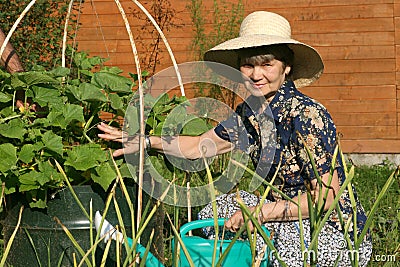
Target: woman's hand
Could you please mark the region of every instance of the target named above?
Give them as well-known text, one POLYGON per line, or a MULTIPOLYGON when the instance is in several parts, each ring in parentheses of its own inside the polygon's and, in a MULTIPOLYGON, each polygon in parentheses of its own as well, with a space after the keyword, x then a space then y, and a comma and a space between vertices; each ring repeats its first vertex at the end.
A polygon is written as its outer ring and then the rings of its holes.
MULTIPOLYGON (((224 227, 232 232, 236 232, 244 225, 245 221, 243 214, 241 210, 237 210, 225 223, 224 227)), ((255 227, 254 228, 253 224, 249 218, 247 225, 248 223, 248 229, 252 232, 253 232, 255 227)), ((250 212, 254 216, 256 216, 255 213, 256 207, 248 207, 248 208, 250 212)), ((260 225, 264 222, 261 221, 261 216, 257 216, 257 220, 260 225)), ((262 211, 260 211, 260 214, 262 214, 262 211)))
POLYGON ((98 137, 107 140, 123 143, 124 148, 118 149, 113 152, 113 156, 116 157, 120 156, 124 154, 129 154, 134 153, 139 151, 139 135, 134 136, 132 137, 128 136, 128 133, 120 130, 114 127, 108 125, 104 123, 100 123, 97 127, 99 127, 97 128, 105 133, 98 134, 98 137))
MULTIPOLYGON (((273 202, 265 203, 260 211, 259 217, 257 218, 259 223, 281 221, 279 222, 299 220, 298 213, 302 212, 302 219, 309 218, 308 199, 307 193, 302 193, 299 200, 298 196, 292 198, 292 202, 285 199, 273 202), (300 202, 300 206, 295 204, 300 202)), ((335 197, 338 193, 340 188, 339 183, 339 179, 336 171, 334 171, 333 176, 328 172, 321 176, 322 183, 322 187, 319 186, 316 179, 311 180, 311 194, 313 195, 313 199, 318 200, 321 193, 323 197, 327 194, 325 202, 324 211, 326 211, 330 208, 334 201, 335 197)), ((244 224, 244 219, 241 210, 237 210, 225 224, 225 227, 229 230, 235 232, 244 224)), ((250 220, 248 224, 250 231, 255 230, 250 220)), ((255 216, 254 211, 256 207, 249 207, 250 212, 255 216)))

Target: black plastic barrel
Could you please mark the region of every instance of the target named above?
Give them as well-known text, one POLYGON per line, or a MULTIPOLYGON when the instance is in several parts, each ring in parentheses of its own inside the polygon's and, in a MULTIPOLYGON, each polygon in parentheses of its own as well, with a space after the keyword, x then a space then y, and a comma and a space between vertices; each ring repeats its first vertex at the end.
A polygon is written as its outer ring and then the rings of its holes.
MULTIPOLYGON (((20 267, 31 266, 73 266, 73 254, 79 264, 82 257, 62 228, 54 219, 56 217, 65 225, 82 248, 85 253, 91 248, 90 233, 90 226, 89 221, 82 211, 68 188, 56 193, 54 198, 49 201, 47 209, 32 209, 25 207, 23 212, 21 224, 15 239, 12 244, 11 251, 7 258, 7 262, 8 266, 20 267)), ((103 213, 105 206, 105 202, 108 195, 103 189, 91 186, 75 186, 74 191, 89 214, 90 201, 92 201, 93 217, 95 211, 98 210, 103 213)), ((11 200, 12 207, 8 209, 7 215, 3 224, 4 240, 7 243, 17 223, 19 211, 22 204, 20 201, 11 200)), ((126 231, 130 236, 133 223, 131 220, 131 213, 125 197, 119 188, 116 192, 116 197, 119 208, 122 214, 126 231)), ((106 218, 114 225, 119 224, 112 200, 106 218)), ((116 266, 115 243, 114 241, 112 247, 108 255, 106 266, 116 266)), ((96 247, 96 266, 99 266, 104 252, 105 245, 102 243, 96 247)), ((137 187, 134 185, 127 187, 134 208, 137 192, 137 187)), ((126 257, 125 250, 122 246, 121 253, 121 258, 126 257)), ((96 231, 93 224, 92 234, 96 236, 96 231)))

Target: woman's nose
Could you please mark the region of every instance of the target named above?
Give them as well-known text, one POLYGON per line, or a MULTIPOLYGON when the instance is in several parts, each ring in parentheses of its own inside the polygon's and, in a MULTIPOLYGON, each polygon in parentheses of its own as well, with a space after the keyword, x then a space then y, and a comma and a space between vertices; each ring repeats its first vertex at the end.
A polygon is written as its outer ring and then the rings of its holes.
POLYGON ((250 78, 255 81, 260 80, 263 78, 263 71, 261 67, 262 66, 254 66, 251 77, 250 78))

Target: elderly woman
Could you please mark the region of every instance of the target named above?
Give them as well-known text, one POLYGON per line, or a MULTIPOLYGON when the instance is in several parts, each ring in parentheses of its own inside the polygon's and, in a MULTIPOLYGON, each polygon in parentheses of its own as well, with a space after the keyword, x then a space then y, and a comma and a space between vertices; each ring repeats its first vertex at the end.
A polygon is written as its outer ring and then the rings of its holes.
MULTIPOLYGON (((242 22, 239 37, 227 41, 206 52, 205 61, 218 62, 240 70, 245 86, 251 96, 237 107, 236 115, 220 123, 213 129, 198 137, 178 136, 168 139, 152 136, 146 137, 147 145, 154 149, 171 155, 193 159, 201 157, 204 151, 206 157, 224 153, 241 147, 238 129, 244 126, 248 136, 249 154, 259 174, 269 181, 276 172, 282 191, 300 205, 295 204, 282 198, 279 194, 270 194, 266 203, 262 205, 259 219, 273 234, 274 245, 281 259, 289 266, 303 266, 298 215, 301 211, 304 231, 304 245, 307 249, 310 242, 310 227, 307 191, 312 193, 317 200, 320 194, 327 195, 324 210, 328 210, 345 179, 343 164, 339 158, 334 159, 334 151, 337 145, 336 129, 333 121, 327 110, 319 103, 296 90, 312 83, 319 78, 323 70, 323 63, 320 56, 314 48, 292 39, 290 25, 286 19, 275 13, 260 11, 249 14, 242 22), (265 118, 264 113, 266 109, 271 110, 277 134, 265 133, 271 129, 264 124, 265 118), (275 138, 274 154, 271 159, 265 159, 263 151, 270 149, 264 139, 271 136, 275 138), (316 169, 323 183, 322 187, 318 185, 317 178, 310 159, 306 152, 308 146, 315 161, 316 169), (333 160, 337 161, 335 168, 331 169, 333 160)), ((344 230, 339 221, 338 212, 334 211, 320 233, 318 240, 318 266, 333 266, 338 259, 338 266, 351 266, 350 260, 354 253, 347 248, 344 230)), ((229 230, 236 231, 245 223, 243 215, 236 202, 236 194, 218 196, 217 200, 218 216, 228 218, 224 226, 229 230)), ((356 254, 359 260, 359 266, 366 266, 372 252, 370 237, 366 236, 356 254)), ((349 193, 346 189, 340 198, 339 204, 344 222, 352 219, 353 212, 349 193)), ((354 243, 354 237, 359 235, 363 229, 366 217, 360 204, 356 199, 357 233, 352 232, 353 226, 349 227, 350 242, 354 243)), ((104 139, 122 141, 122 136, 120 131, 101 123, 98 128, 105 132, 98 135, 104 139)), ((137 138, 125 144, 125 148, 114 151, 114 156, 137 152, 139 148, 137 138)), ((253 209, 258 204, 259 198, 246 192, 240 191, 241 198, 253 209)), ((212 217, 211 205, 207 205, 199 214, 199 219, 212 217)), ((274 255, 271 260, 274 266, 280 266, 274 255)))

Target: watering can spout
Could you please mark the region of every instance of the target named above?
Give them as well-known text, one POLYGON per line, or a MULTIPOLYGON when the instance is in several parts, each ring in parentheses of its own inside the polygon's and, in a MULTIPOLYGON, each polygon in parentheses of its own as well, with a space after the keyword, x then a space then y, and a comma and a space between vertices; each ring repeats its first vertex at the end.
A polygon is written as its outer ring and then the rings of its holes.
MULTIPOLYGON (((100 238, 104 237, 104 242, 107 242, 110 238, 119 242, 123 243, 124 239, 123 234, 116 229, 112 224, 110 224, 105 218, 102 225, 102 217, 99 211, 96 211, 95 218, 95 227, 97 232, 100 232, 100 238), (101 225, 101 229, 100 228, 101 225)), ((147 256, 145 259, 145 267, 165 267, 149 250, 147 256)), ((146 248, 137 242, 136 247, 136 252, 139 253, 139 256, 142 257, 146 254, 146 248)), ((131 248, 134 242, 131 238, 127 237, 128 244, 131 248)))

